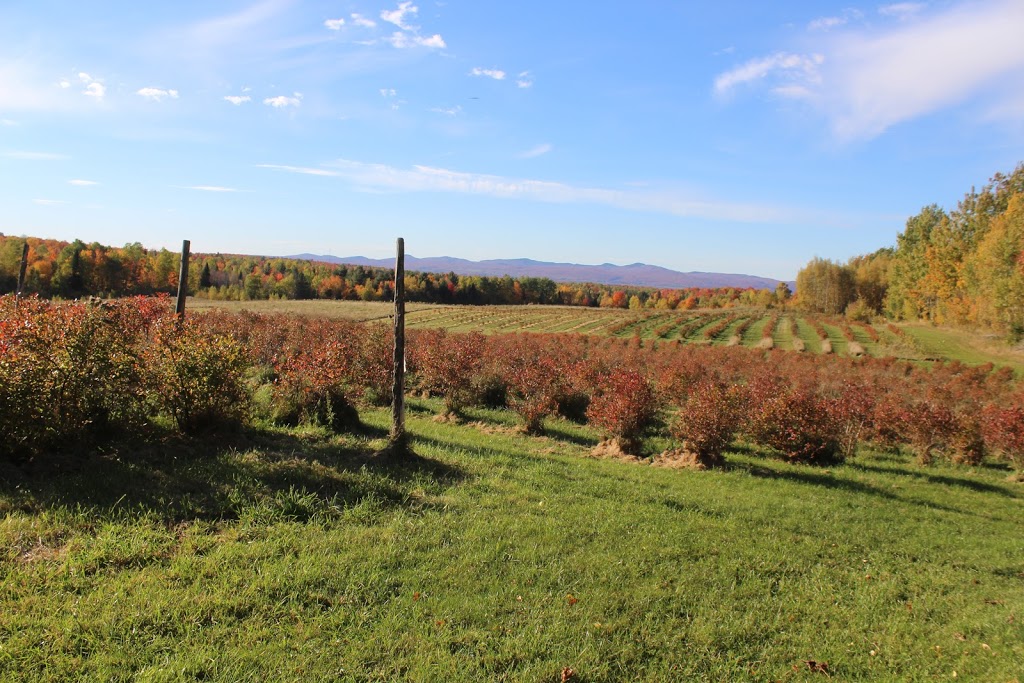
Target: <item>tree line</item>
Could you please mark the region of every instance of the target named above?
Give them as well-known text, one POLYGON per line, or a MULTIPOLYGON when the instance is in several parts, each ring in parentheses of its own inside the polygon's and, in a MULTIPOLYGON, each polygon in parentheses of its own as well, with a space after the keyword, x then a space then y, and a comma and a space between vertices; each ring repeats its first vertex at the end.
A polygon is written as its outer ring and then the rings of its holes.
POLYGON ((798 303, 808 310, 828 314, 843 314, 855 318, 885 315, 894 320, 920 320, 945 324, 978 326, 994 330, 1016 341, 1024 337, 1024 163, 1007 176, 999 172, 979 191, 972 188, 949 212, 932 203, 907 220, 904 231, 899 234, 895 246, 852 258, 845 264, 819 258, 812 259, 797 275, 798 303))
MULTIPOLYGON (((405 283, 407 300, 426 303, 479 305, 554 304, 590 307, 671 310, 741 306, 775 307, 784 304, 791 294, 783 283, 776 291, 735 288, 658 289, 641 287, 617 287, 588 283, 560 283, 541 277, 494 277, 416 272, 406 272, 405 283)), ((72 242, 0 235, 0 294, 14 292, 24 243, 30 245, 25 292, 47 298, 113 297, 170 293, 177 291, 179 255, 166 249, 150 250, 135 242, 119 248, 76 240, 72 242)), ((318 299, 385 301, 393 298, 394 271, 390 269, 261 256, 193 253, 189 270, 189 291, 197 297, 221 300, 318 299)))

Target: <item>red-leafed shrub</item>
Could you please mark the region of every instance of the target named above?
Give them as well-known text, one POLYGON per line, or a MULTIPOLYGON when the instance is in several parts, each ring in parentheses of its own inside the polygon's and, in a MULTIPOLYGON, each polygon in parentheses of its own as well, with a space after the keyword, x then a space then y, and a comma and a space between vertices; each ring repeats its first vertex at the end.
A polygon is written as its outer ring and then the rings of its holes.
POLYGON ((235 424, 243 420, 248 408, 249 397, 244 380, 245 372, 249 364, 241 344, 229 336, 209 333, 193 320, 180 321, 168 316, 154 326, 151 343, 146 350, 146 371, 150 390, 149 395, 158 410, 170 416, 181 431, 191 433, 207 431, 235 424))
POLYGON ((947 406, 927 401, 920 401, 906 407, 903 411, 901 422, 905 430, 904 439, 914 451, 919 464, 926 465, 932 462, 937 451, 946 446, 957 428, 956 416, 947 406))
POLYGON ((719 382, 705 381, 696 385, 681 406, 677 417, 672 426, 672 436, 682 441, 685 449, 695 454, 703 465, 714 465, 722 462, 722 453, 730 445, 742 422, 741 412, 744 398, 743 388, 737 384, 729 387, 719 382))
POLYGON ((823 402, 829 417, 835 427, 838 440, 838 451, 844 459, 854 457, 861 442, 868 438, 872 431, 875 408, 875 401, 872 388, 864 384, 855 384, 851 382, 845 382, 834 390, 834 395, 825 398, 823 402))
POLYGON ((355 390, 360 392, 367 402, 377 405, 387 405, 392 402, 393 386, 394 331, 391 326, 384 324, 374 324, 363 328, 361 344, 353 370, 352 382, 355 390))
POLYGON ((977 410, 962 410, 955 412, 953 417, 954 423, 952 431, 947 441, 947 454, 950 460, 956 464, 973 465, 980 464, 986 453, 986 447, 982 423, 982 417, 977 410))
POLYGON ((602 428, 616 442, 621 450, 626 453, 636 453, 639 447, 639 439, 644 429, 651 423, 657 408, 654 391, 648 379, 638 371, 626 368, 617 368, 599 378, 587 412, 588 421, 602 428))
POLYGON ((555 356, 555 349, 548 346, 542 338, 532 335, 517 335, 494 340, 492 350, 496 364, 507 386, 507 401, 509 406, 523 418, 525 431, 529 434, 543 434, 543 419, 556 411, 559 397, 564 396, 566 384, 563 366, 555 356))
POLYGON ((50 449, 65 448, 70 444, 87 444, 116 432, 135 428, 145 420, 145 404, 141 378, 141 364, 132 333, 135 327, 129 307, 81 303, 58 304, 34 299, 15 300, 13 296, 0 297, 0 431, 5 435, 0 441, 0 452, 16 457, 27 457, 50 449))
POLYGON ((780 387, 775 393, 762 397, 755 406, 747 422, 746 431, 755 442, 778 451, 790 461, 817 462, 833 461, 842 457, 839 428, 829 409, 828 402, 807 389, 790 389, 780 387))
POLYGON ((301 423, 325 425, 338 432, 358 424, 358 415, 348 399, 347 388, 358 348, 356 338, 346 326, 333 324, 323 321, 312 321, 310 327, 292 328, 275 356, 272 371, 268 376, 256 378, 267 381, 256 390, 254 397, 256 406, 263 415, 276 423, 293 425, 301 423))
POLYGON ((1019 471, 1024 471, 1024 395, 1019 395, 1007 405, 989 405, 982 412, 982 425, 984 438, 989 447, 999 455, 1009 461, 1013 467, 1019 471))
POLYGON ((409 350, 410 364, 415 371, 421 389, 444 397, 446 413, 456 414, 473 400, 473 381, 483 363, 485 339, 480 333, 454 334, 439 329, 422 331, 410 339, 409 350))

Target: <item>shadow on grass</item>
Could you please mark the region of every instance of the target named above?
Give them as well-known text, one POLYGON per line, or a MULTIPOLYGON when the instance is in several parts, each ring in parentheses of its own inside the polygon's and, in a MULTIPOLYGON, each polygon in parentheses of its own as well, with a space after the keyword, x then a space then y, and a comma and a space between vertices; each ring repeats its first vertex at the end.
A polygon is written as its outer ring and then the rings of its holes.
POLYGON ((930 501, 900 496, 881 488, 860 482, 833 475, 824 471, 816 470, 811 466, 782 463, 778 469, 754 464, 727 460, 721 468, 726 471, 736 471, 745 472, 755 477, 767 479, 782 480, 821 487, 856 494, 872 496, 886 500, 954 513, 978 517, 983 516, 974 512, 953 507, 930 501))
POLYGON ((884 467, 855 461, 847 463, 852 468, 867 472, 908 477, 925 481, 930 483, 967 488, 980 493, 992 493, 1011 498, 1018 498, 1015 494, 1003 487, 998 485, 969 479, 932 473, 925 471, 915 471, 894 467, 884 467))
POLYGON ((19 509, 29 512, 52 509, 83 511, 98 518, 149 517, 173 524, 189 520, 228 520, 240 518, 254 509, 284 512, 284 516, 305 520, 318 511, 330 517, 369 500, 379 508, 414 507, 421 510, 430 505, 416 490, 434 491, 452 486, 464 478, 463 472, 452 465, 411 453, 407 458, 375 458, 368 441, 387 431, 362 425, 351 437, 337 438, 296 431, 241 429, 231 433, 192 438, 167 433, 158 442, 122 443, 105 451, 61 454, 20 467, 0 464, 0 512, 19 509), (309 514, 290 514, 298 501, 309 514))

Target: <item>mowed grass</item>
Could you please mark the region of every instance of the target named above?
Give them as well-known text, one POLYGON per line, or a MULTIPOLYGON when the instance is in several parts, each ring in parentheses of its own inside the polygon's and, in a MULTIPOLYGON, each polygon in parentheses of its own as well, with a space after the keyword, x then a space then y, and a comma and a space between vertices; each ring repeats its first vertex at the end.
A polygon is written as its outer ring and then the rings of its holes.
POLYGON ((575 670, 573 681, 788 680, 900 680, 1019 681, 1024 651, 1024 491, 1001 466, 919 468, 904 456, 866 453, 846 465, 826 469, 791 465, 749 452, 731 453, 728 468, 700 473, 585 458, 600 435, 573 423, 550 420, 548 438, 515 433, 513 417, 502 411, 471 411, 471 425, 434 422, 437 402, 412 400, 408 422, 417 458, 406 465, 367 457, 385 443, 387 411, 365 410, 363 432, 337 437, 313 429, 242 432, 221 446, 170 437, 158 452, 126 448, 49 468, 0 468, 0 680, 206 681, 560 681, 564 666, 575 670))
POLYGON ((997 365, 1012 367, 1018 376, 1024 376, 1024 347, 1012 348, 993 336, 965 330, 942 328, 919 324, 908 324, 901 326, 906 334, 911 337, 922 354, 929 358, 939 358, 959 361, 973 365, 991 362, 997 365))

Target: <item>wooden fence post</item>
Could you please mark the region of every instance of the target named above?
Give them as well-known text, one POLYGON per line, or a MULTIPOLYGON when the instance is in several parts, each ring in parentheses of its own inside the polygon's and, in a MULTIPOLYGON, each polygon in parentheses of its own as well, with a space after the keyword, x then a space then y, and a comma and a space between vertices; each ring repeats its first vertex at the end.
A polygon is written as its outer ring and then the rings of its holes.
POLYGON ((16 293, 16 297, 20 297, 24 290, 26 275, 29 249, 29 245, 26 239, 23 246, 23 251, 21 259, 16 293))
POLYGON ((404 417, 404 391, 405 345, 404 323, 405 313, 404 261, 404 238, 398 238, 395 271, 395 300, 394 333, 392 426, 389 440, 392 452, 405 450, 406 440, 404 417))
POLYGON ((175 312, 179 320, 184 318, 186 300, 188 289, 188 275, 190 248, 190 240, 183 240, 179 277, 178 291, 175 312))

